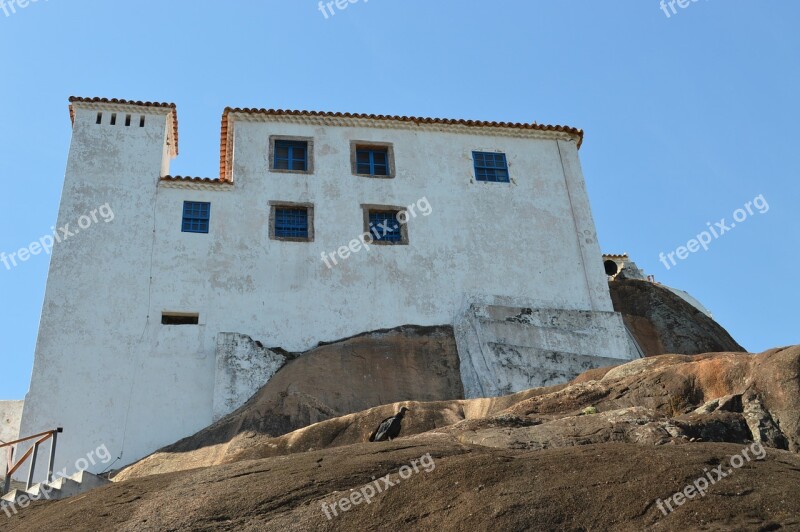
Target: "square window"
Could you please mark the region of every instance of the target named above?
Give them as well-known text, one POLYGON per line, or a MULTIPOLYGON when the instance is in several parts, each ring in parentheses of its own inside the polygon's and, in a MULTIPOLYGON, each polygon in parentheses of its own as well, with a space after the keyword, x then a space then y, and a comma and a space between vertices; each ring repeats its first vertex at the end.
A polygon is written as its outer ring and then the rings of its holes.
POLYGON ((183 207, 182 232, 201 233, 208 233, 210 220, 210 203, 206 202, 197 202, 185 201, 183 207))
POLYGON ((508 167, 505 153, 483 152, 473 152, 473 156, 476 180, 488 182, 510 182, 508 167))
POLYGON ((277 240, 281 240, 301 242, 308 242, 313 241, 313 206, 309 204, 279 203, 271 203, 270 224, 270 238, 277 240))
POLYGON ((357 149, 357 174, 376 176, 389 176, 388 161, 388 150, 384 148, 357 149))
POLYGON ((273 169, 301 171, 306 171, 307 167, 307 143, 298 141, 276 141, 275 146, 275 153, 273 169))
POLYGON ((352 170, 355 175, 383 178, 390 178, 394 177, 393 146, 387 143, 371 144, 356 142, 351 142, 351 150, 352 170))
POLYGON ((374 244, 395 245, 408 245, 408 231, 406 221, 406 215, 405 210, 399 207, 375 205, 361 205, 364 210, 365 231, 371 234, 374 244))
POLYGON ((270 138, 270 150, 269 154, 270 164, 270 170, 278 172, 301 173, 313 173, 313 143, 312 139, 303 137, 278 137, 274 136, 270 138))

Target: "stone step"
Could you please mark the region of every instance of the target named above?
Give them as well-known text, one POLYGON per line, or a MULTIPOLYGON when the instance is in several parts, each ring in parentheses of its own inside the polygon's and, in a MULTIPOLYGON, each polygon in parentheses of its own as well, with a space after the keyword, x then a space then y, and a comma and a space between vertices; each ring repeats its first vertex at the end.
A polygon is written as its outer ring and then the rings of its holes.
POLYGON ((20 489, 12 489, 6 494, 1 497, 0 496, 0 500, 8 502, 10 502, 14 501, 17 496, 23 493, 25 493, 24 490, 20 489))
POLYGON ((113 483, 110 480, 88 472, 89 471, 79 471, 68 478, 81 484, 84 492, 113 483))
POLYGON ((62 494, 59 486, 54 483, 52 484, 39 483, 32 486, 27 492, 31 498, 38 500, 40 499, 57 500, 66 496, 62 494))
POLYGON ((23 509, 28 507, 31 502, 46 499, 53 500, 57 500, 64 497, 59 490, 52 488, 45 494, 40 494, 39 491, 32 493, 17 489, 11 491, 0 499, 0 511, 4 513, 9 517, 23 509))
POLYGON ((27 507, 29 502, 43 499, 52 500, 58 500, 74 496, 111 483, 111 481, 85 471, 81 471, 69 477, 61 477, 50 483, 39 483, 32 486, 29 490, 17 489, 12 490, 0 499, 0 510, 10 516, 16 513, 21 509, 27 507))
MULTIPOLYGON (((86 491, 80 483, 68 478, 61 477, 57 479, 48 485, 51 489, 53 488, 58 491, 59 498, 49 497, 56 500, 77 495, 86 491)), ((41 484, 31 488, 28 492, 33 492, 35 488, 39 491, 41 484)))

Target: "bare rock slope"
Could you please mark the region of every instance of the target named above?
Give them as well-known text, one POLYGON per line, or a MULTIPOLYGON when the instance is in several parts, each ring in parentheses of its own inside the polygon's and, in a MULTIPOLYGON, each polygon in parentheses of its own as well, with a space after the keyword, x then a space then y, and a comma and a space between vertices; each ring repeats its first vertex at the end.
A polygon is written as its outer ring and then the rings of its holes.
POLYGON ((180 470, 297 453, 364 442, 379 421, 391 415, 402 405, 412 408, 403 425, 403 436, 433 432, 451 435, 462 442, 502 448, 537 449, 572 446, 593 443, 616 442, 653 445, 694 440, 740 443, 756 439, 774 448, 800 452, 800 347, 771 350, 759 355, 739 353, 722 353, 693 356, 667 355, 642 359, 612 368, 589 370, 569 384, 529 390, 505 397, 433 402, 410 401, 382 406, 321 422, 276 438, 247 430, 228 441, 183 452, 172 449, 162 450, 125 469, 117 476, 118 480, 180 470))
POLYGON ((160 452, 121 472, 116 483, 77 499, 38 504, 7 521, 11 530, 36 530, 66 525, 73 530, 584 530, 795 530, 800 524, 800 346, 773 350, 757 355, 726 353, 693 356, 669 355, 638 360, 616 368, 592 370, 568 384, 489 399, 397 403, 327 420, 276 438, 246 431, 227 442, 183 453, 160 452), (402 404, 411 408, 404 421, 402 437, 390 443, 364 444, 375 424, 402 404), (726 474, 699 496, 663 512, 657 504, 721 465, 726 474), (372 499, 331 515, 323 509, 385 476, 389 485, 372 499), (767 450, 731 468, 732 459, 755 439, 767 450), (401 468, 428 454, 436 467, 401 476, 401 468))
POLYGON ((690 355, 713 352, 742 352, 746 350, 735 341, 724 328, 702 312, 668 289, 655 283, 647 281, 628 279, 621 279, 608 282, 615 311, 620 312, 626 324, 647 356, 652 356, 671 353, 678 353, 690 355))

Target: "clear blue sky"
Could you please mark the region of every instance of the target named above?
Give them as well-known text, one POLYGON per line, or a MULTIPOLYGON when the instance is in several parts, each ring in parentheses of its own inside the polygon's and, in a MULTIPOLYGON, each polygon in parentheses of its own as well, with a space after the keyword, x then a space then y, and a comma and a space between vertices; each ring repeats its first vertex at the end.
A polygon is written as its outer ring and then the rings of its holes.
MULTIPOLYGON (((0 221, 0 251, 12 252, 43 236, 55 222, 70 139, 67 97, 73 95, 176 102, 179 111, 181 155, 173 163, 172 174, 218 176, 220 116, 225 106, 307 109, 567 124, 587 131, 581 157, 603 250, 628 253, 659 281, 687 290, 703 302, 742 345, 753 351, 800 342, 798 336, 798 156, 798 95, 800 91, 800 1, 700 0, 667 19, 657 0, 581 1, 549 0, 360 0, 327 20, 317 8, 318 0, 248 1, 178 0, 132 3, 91 0, 40 0, 6 17, 0 9, 0 72, 5 95, 0 101, 0 221), (734 211, 762 193, 770 211, 753 216, 668 271, 659 261, 659 252, 669 253, 723 217, 730 223, 734 211)), ((27 391, 49 261, 41 254, 9 272, 0 264, 1 399, 22 398, 27 391)))

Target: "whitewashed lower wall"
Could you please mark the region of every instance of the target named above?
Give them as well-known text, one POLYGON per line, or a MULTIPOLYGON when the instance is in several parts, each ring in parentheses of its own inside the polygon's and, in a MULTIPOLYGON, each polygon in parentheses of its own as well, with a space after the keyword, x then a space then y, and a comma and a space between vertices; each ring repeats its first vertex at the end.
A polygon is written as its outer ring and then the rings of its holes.
POLYGON ((215 379, 213 405, 213 422, 232 412, 244 404, 286 363, 287 357, 265 348, 259 343, 248 336, 235 333, 220 333, 217 338, 215 379))
MULTIPOLYGON (((0 401, 0 442, 6 442, 13 441, 18 438, 24 402, 22 401, 0 401)), ((1 452, 0 456, 4 456, 1 452)))

